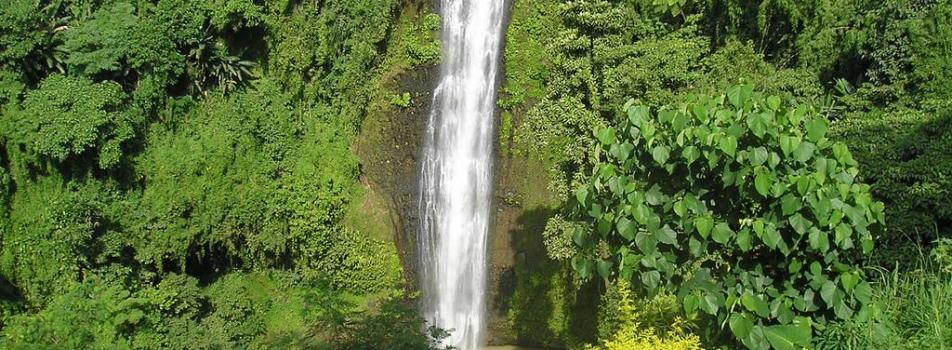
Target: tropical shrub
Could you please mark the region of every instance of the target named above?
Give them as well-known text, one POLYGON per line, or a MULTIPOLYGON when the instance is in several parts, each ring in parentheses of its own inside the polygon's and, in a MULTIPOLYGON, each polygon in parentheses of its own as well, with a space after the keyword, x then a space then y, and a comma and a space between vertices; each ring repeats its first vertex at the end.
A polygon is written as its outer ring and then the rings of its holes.
POLYGON ((586 349, 623 350, 657 349, 666 350, 701 350, 699 337, 689 333, 685 329, 688 324, 681 316, 681 309, 674 296, 661 294, 647 300, 634 300, 628 282, 621 280, 612 286, 602 298, 602 303, 599 308, 599 332, 600 344, 596 346, 587 346, 586 349))
POLYGON ((107 169, 118 163, 121 156, 123 144, 135 136, 135 128, 142 120, 141 114, 125 108, 125 95, 118 84, 111 82, 95 83, 85 78, 77 78, 60 75, 53 75, 44 80, 38 89, 29 92, 24 100, 22 110, 12 112, 10 124, 1 127, 0 132, 6 133, 13 143, 21 145, 41 156, 60 161, 89 152, 97 159, 99 168, 107 169))
POLYGON ((718 96, 698 96, 694 102, 655 110, 642 106, 626 105, 627 116, 614 126, 596 130, 599 161, 588 181, 577 188, 568 214, 586 224, 571 235, 579 253, 570 261, 580 277, 631 280, 650 296, 668 290, 677 295, 688 315, 702 314, 717 328, 729 328, 735 340, 753 349, 808 347, 814 324, 830 320, 869 319, 873 313, 869 303, 872 291, 861 270, 845 263, 847 255, 869 253, 873 247, 873 234, 884 227, 883 203, 873 201, 867 185, 856 182, 857 164, 844 144, 827 139, 828 122, 810 106, 755 92, 750 85, 739 85, 718 96))

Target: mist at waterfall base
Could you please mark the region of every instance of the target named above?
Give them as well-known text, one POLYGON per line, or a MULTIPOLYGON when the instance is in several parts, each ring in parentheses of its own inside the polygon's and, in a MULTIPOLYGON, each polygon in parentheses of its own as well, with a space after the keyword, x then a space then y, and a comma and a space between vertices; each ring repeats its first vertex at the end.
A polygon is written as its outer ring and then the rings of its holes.
POLYGON ((421 228, 419 242, 420 280, 423 297, 421 310, 428 323, 451 332, 444 344, 467 350, 477 349, 481 344, 486 321, 487 244, 491 210, 492 173, 497 67, 499 63, 505 4, 504 0, 441 0, 443 52, 440 81, 434 93, 433 106, 428 123, 422 161, 420 202, 421 228))

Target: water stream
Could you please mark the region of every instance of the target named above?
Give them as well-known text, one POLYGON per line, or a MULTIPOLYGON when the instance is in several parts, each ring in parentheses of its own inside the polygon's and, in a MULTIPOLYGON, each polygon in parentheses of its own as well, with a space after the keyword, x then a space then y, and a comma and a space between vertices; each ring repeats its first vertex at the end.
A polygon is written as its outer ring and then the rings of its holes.
POLYGON ((440 80, 435 92, 427 129, 422 161, 420 205, 421 222, 420 247, 420 281, 423 294, 422 312, 430 324, 452 331, 445 343, 463 350, 479 349, 486 324, 486 293, 488 238, 491 211, 492 173, 496 89, 505 7, 505 0, 441 0, 443 53, 440 80))

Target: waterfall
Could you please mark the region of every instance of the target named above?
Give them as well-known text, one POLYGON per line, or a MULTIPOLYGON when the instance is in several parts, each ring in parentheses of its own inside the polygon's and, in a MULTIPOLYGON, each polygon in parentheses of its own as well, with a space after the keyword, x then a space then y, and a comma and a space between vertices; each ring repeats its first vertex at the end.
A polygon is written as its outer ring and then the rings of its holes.
POLYGON ((504 17, 505 0, 441 0, 443 53, 439 85, 435 90, 428 124, 422 162, 420 203, 421 229, 419 241, 420 254, 420 281, 423 294, 422 311, 429 324, 451 331, 451 335, 444 343, 464 350, 473 350, 479 348, 486 321, 486 294, 488 235, 491 211, 492 173, 496 84, 504 17))

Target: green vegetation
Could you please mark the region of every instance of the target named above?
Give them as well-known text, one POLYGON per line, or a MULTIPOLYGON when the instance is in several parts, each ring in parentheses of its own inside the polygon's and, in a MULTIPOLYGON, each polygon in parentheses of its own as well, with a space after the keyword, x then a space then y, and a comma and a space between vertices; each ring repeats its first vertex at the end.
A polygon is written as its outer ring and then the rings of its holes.
POLYGON ((672 350, 701 350, 699 338, 689 333, 684 328, 684 320, 675 297, 671 295, 657 295, 649 300, 633 300, 630 287, 626 281, 621 280, 607 291, 599 308, 600 315, 599 330, 600 346, 586 346, 586 349, 629 350, 651 349, 672 350))
MULTIPOLYGON (((500 330, 523 345, 595 349, 804 348, 831 349, 952 349, 952 0, 697 1, 693 0, 515 0, 511 7, 499 108, 500 209, 513 232, 493 234, 510 239, 515 259, 500 330)), ((426 0, 363 0, 317 1, 265 0, 6 0, 0 8, 0 349, 240 349, 433 349, 447 333, 423 323, 412 306, 416 295, 408 260, 413 237, 398 237, 399 207, 414 200, 390 191, 414 180, 415 113, 425 113, 429 74, 439 62, 441 20, 426 0)))
POLYGON ((336 2, 249 1, 245 0, 71 1, 12 0, 0 8, 0 286, 0 347, 13 349, 62 348, 208 349, 217 348, 325 348, 366 349, 370 344, 400 348, 437 348, 443 331, 427 328, 413 310, 397 249, 391 239, 345 225, 345 216, 359 190, 360 160, 350 148, 373 99, 399 92, 379 89, 375 84, 395 61, 411 66, 438 60, 438 15, 402 16, 405 11, 424 12, 395 0, 360 0, 336 2))
POLYGON ((872 289, 859 269, 845 265, 841 257, 859 249, 866 255, 873 250, 872 231, 879 231, 884 221, 883 204, 872 200, 868 186, 854 183, 856 164, 845 145, 827 139, 827 122, 808 105, 793 106, 776 96, 763 96, 748 85, 737 85, 723 95, 699 98, 694 102, 652 113, 647 106, 629 106, 626 120, 596 132, 599 143, 599 164, 589 182, 575 190, 574 207, 569 214, 583 222, 561 230, 560 238, 573 243, 557 243, 560 253, 567 244, 575 246, 570 261, 581 278, 636 280, 649 296, 667 290, 676 294, 688 313, 700 312, 710 317, 710 328, 728 325, 735 338, 749 348, 779 348, 781 340, 808 347, 811 325, 828 319, 869 320, 872 289))
MULTIPOLYGON (((943 257, 949 235, 952 161, 949 157, 952 50, 949 40, 951 3, 947 1, 642 1, 577 0, 554 5, 543 1, 532 12, 515 3, 507 51, 507 83, 500 106, 511 114, 516 151, 544 163, 551 180, 549 188, 560 201, 540 235, 550 259, 573 272, 567 280, 588 280, 579 289, 596 287, 606 300, 617 281, 629 282, 639 304, 647 305, 654 296, 672 294, 684 314, 684 327, 698 335, 705 348, 949 348, 952 344, 941 335, 952 325, 944 316, 944 292, 951 285, 940 264, 916 263, 931 249, 943 257)), ((649 324, 624 327, 629 347, 655 332, 649 324)), ((599 331, 599 342, 605 347, 614 334, 599 331)), ((599 326, 614 322, 602 315, 599 326)))
POLYGON ((926 255, 920 255, 918 263, 905 271, 895 268, 891 271, 883 269, 874 269, 876 287, 873 294, 873 302, 882 308, 874 323, 861 323, 851 320, 836 322, 823 329, 816 344, 818 349, 851 349, 874 348, 903 349, 938 349, 947 348, 952 342, 952 321, 949 317, 952 306, 952 276, 944 263, 948 262, 948 243, 942 243, 933 249, 931 260, 926 255))

